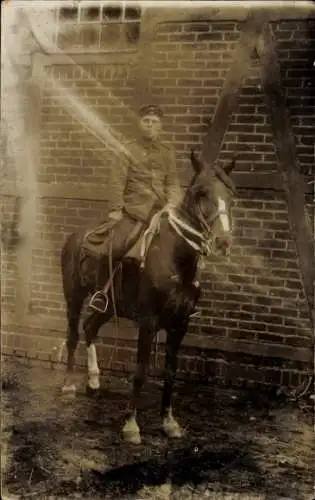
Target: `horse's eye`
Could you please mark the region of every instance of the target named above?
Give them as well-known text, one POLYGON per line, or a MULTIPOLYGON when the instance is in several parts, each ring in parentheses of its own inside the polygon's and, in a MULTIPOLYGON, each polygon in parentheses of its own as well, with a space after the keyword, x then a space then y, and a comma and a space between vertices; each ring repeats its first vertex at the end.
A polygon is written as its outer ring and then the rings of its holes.
POLYGON ((208 193, 205 191, 199 191, 198 196, 200 199, 204 199, 209 197, 209 193, 208 193))

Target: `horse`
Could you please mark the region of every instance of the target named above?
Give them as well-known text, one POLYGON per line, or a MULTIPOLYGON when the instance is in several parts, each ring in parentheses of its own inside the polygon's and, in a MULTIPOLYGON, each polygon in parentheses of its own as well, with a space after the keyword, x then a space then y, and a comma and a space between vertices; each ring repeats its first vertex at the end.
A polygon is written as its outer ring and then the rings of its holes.
POLYGON ((182 201, 175 208, 162 210, 143 259, 125 256, 120 263, 120 270, 115 277, 109 260, 100 262, 91 256, 89 265, 83 266, 80 249, 85 236, 81 230, 68 235, 62 248, 61 263, 63 290, 67 308, 67 361, 64 391, 76 391, 75 385, 71 382, 74 366, 74 356, 79 337, 78 328, 82 306, 86 298, 94 293, 96 288, 96 269, 99 265, 104 276, 111 278, 112 293, 106 310, 101 312, 95 311, 84 320, 83 325, 87 350, 88 378, 88 389, 97 391, 100 387, 99 372, 95 343, 99 329, 114 316, 135 321, 138 327, 137 359, 128 411, 122 431, 124 441, 136 444, 141 443, 140 430, 137 421, 137 410, 142 388, 145 383, 153 341, 160 330, 166 331, 164 386, 162 393, 160 414, 164 431, 169 438, 181 438, 184 432, 175 417, 172 406, 172 393, 177 369, 178 353, 188 328, 191 313, 196 309, 201 293, 201 287, 196 278, 203 255, 215 254, 228 255, 232 244, 232 223, 231 210, 236 189, 229 173, 234 169, 236 156, 225 168, 215 165, 209 166, 191 150, 190 159, 194 172, 190 183, 183 193, 182 201))

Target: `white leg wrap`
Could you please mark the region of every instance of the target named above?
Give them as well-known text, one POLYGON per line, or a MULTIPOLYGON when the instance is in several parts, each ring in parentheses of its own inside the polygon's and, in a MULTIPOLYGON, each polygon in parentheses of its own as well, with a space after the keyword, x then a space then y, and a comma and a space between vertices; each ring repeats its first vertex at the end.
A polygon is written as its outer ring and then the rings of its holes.
POLYGON ((183 431, 182 431, 180 426, 176 420, 173 416, 171 410, 169 410, 169 412, 167 416, 163 418, 163 429, 167 436, 171 438, 181 438, 183 435, 183 431))
POLYGON ((124 440, 133 444, 140 444, 141 442, 140 430, 138 424, 137 424, 135 416, 131 416, 126 422, 124 426, 122 431, 123 431, 124 440))
POLYGON ((88 384, 90 388, 94 390, 99 389, 100 385, 100 381, 99 378, 100 371, 98 365, 97 358, 96 349, 94 344, 92 344, 87 348, 88 358, 88 384))

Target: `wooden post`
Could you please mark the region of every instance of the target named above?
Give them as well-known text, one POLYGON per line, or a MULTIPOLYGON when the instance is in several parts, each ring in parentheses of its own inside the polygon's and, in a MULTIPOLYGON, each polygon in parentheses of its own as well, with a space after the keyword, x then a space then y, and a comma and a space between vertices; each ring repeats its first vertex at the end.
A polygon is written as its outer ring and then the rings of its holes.
POLYGON ((133 104, 136 111, 136 116, 133 117, 137 122, 137 111, 140 106, 152 103, 152 72, 154 61, 154 56, 155 46, 154 42, 159 21, 154 10, 144 9, 142 16, 140 40, 138 52, 135 64, 132 73, 133 99, 133 104))
POLYGON ((271 26, 268 22, 264 22, 261 35, 258 39, 256 49, 260 58, 262 82, 266 104, 269 111, 279 169, 283 177, 285 190, 287 197, 289 220, 292 233, 295 241, 300 264, 301 275, 305 294, 309 309, 311 323, 314 327, 314 244, 310 222, 305 205, 305 186, 304 180, 298 170, 296 161, 295 138, 291 126, 289 114, 282 89, 280 68, 276 52, 276 47, 271 26))
POLYGON ((248 17, 244 23, 239 44, 235 51, 234 60, 230 69, 228 72, 224 86, 215 111, 214 116, 203 142, 202 153, 203 159, 211 166, 218 156, 232 115, 237 110, 243 82, 251 67, 253 54, 256 46, 256 40, 260 33, 260 28, 265 15, 267 15, 263 12, 256 12, 254 11, 249 13, 248 17))

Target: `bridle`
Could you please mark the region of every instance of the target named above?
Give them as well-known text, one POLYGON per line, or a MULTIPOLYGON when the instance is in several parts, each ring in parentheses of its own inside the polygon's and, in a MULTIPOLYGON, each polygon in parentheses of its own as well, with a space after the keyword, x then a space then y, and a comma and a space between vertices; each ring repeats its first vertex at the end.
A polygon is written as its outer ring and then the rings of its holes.
POLYGON ((175 208, 166 207, 154 215, 149 226, 144 233, 142 238, 140 250, 141 266, 143 269, 146 254, 149 245, 147 243, 152 237, 159 229, 160 222, 162 215, 166 214, 168 222, 172 228, 181 238, 201 256, 209 256, 213 251, 213 246, 214 236, 212 228, 217 218, 223 215, 229 216, 227 210, 218 209, 209 222, 205 219, 199 206, 198 207, 197 215, 201 230, 195 229, 191 223, 187 222, 182 214, 175 208))
POLYGON ((219 208, 209 222, 205 218, 203 215, 199 205, 198 206, 197 214, 198 220, 202 229, 201 231, 196 230, 191 224, 184 220, 183 216, 179 216, 175 209, 169 209, 168 214, 168 222, 178 235, 182 237, 195 251, 204 256, 209 256, 213 250, 214 234, 212 229, 217 219, 222 215, 228 216, 228 211, 219 208))

